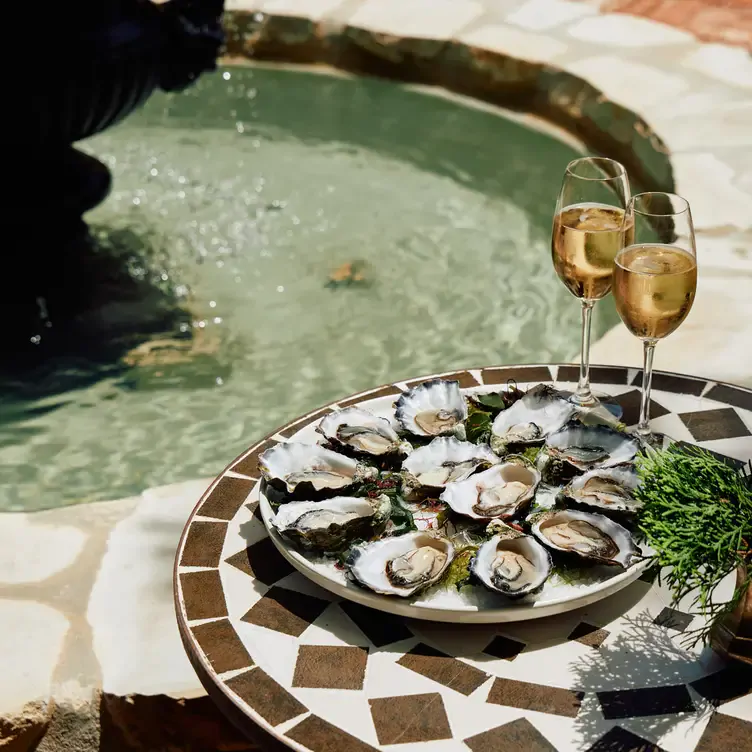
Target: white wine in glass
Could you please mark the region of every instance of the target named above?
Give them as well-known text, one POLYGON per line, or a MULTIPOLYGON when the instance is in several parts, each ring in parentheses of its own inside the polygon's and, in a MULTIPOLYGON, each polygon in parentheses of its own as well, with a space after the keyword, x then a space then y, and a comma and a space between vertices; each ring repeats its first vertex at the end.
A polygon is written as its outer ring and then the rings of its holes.
POLYGON ((593 305, 611 291, 615 258, 624 246, 633 243, 631 224, 625 221, 625 210, 630 193, 627 175, 623 166, 614 160, 593 157, 574 160, 567 167, 558 198, 552 233, 552 257, 555 270, 567 288, 582 303, 582 335, 580 372, 578 386, 571 400, 582 407, 595 407, 599 402, 590 389, 589 370, 590 332, 593 305))
POLYGON ((623 249, 616 258, 613 290, 617 311, 629 331, 644 342, 644 364, 641 409, 637 432, 645 439, 650 439, 649 410, 654 349, 657 342, 675 331, 686 318, 694 302, 697 283, 696 247, 690 208, 685 199, 669 193, 643 193, 632 197, 623 220, 630 225, 634 234, 634 242, 623 249))

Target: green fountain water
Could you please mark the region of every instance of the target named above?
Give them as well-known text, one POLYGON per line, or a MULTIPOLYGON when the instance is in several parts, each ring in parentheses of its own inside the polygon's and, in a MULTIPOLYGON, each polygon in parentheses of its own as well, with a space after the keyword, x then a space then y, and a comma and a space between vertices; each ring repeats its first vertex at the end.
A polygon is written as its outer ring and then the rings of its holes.
MULTIPOLYGON (((58 353, 40 372, 5 382, 0 423, 0 509, 32 509, 131 495, 151 486, 217 473, 235 454, 278 425, 335 397, 397 379, 473 365, 570 359, 578 350, 579 308, 552 271, 549 248, 551 217, 563 168, 576 154, 572 146, 506 117, 390 83, 287 70, 231 68, 202 79, 196 87, 178 96, 154 96, 143 110, 113 130, 88 141, 85 147, 111 166, 115 188, 108 201, 89 216, 103 247, 120 251, 129 275, 159 292, 160 306, 179 310, 167 329, 152 331, 128 352, 94 371, 97 377, 66 381, 72 362, 58 353), (365 281, 332 285, 329 275, 350 262, 365 281)), ((120 330, 131 309, 113 296, 91 313, 101 346, 120 330)), ((594 329, 604 330, 612 313, 602 305, 594 329)))

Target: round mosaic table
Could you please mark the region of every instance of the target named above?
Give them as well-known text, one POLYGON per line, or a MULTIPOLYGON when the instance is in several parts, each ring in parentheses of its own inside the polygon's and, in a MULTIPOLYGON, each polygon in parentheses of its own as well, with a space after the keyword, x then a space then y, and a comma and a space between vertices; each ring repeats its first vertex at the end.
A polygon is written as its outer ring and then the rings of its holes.
MULTIPOLYGON (((252 737, 260 726, 275 749, 287 747, 304 752, 361 752, 392 749, 413 752, 702 752, 752 752, 752 675, 739 664, 727 664, 709 649, 687 649, 683 637, 699 623, 647 575, 613 596, 581 609, 535 621, 489 625, 452 625, 401 618, 341 599, 311 583, 277 552, 258 514, 258 454, 278 442, 287 441, 331 410, 392 395, 434 376, 385 386, 333 403, 278 430, 236 459, 212 484, 192 512, 178 547, 175 568, 175 600, 180 633, 189 657, 207 691, 227 717, 252 737)), ((683 442, 699 445, 740 465, 752 458, 752 390, 683 375, 655 372, 651 409, 654 429, 683 442)), ((512 379, 523 389, 543 381, 571 390, 579 369, 570 365, 533 365, 460 371, 439 376, 459 380, 461 388, 499 388, 512 379)), ((593 385, 623 407, 625 424, 637 423, 642 373, 634 368, 593 366, 593 385)))

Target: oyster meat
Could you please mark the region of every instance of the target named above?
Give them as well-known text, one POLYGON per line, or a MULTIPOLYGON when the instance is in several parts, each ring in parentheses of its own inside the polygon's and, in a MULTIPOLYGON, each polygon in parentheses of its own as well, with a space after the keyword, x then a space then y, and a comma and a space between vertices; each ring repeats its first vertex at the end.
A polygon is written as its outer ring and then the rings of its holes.
POLYGON ((481 583, 491 590, 497 591, 510 598, 520 598, 540 591, 551 572, 551 558, 549 552, 532 536, 522 534, 510 528, 494 536, 480 546, 470 566, 471 571, 481 583))
POLYGON ((491 446, 495 451, 504 452, 509 444, 526 444, 543 442, 549 435, 566 424, 575 413, 576 407, 550 386, 542 384, 527 391, 524 396, 516 401, 507 409, 499 413, 492 423, 491 434, 491 446))
POLYGON ((447 484, 467 478, 481 468, 498 463, 499 459, 487 445, 461 441, 453 437, 438 437, 425 446, 416 449, 402 462, 402 468, 408 475, 405 482, 406 487, 444 488, 447 484))
POLYGON ((339 497, 317 501, 291 502, 280 507, 272 522, 276 529, 304 549, 327 553, 341 551, 351 542, 359 538, 369 538, 383 529, 391 513, 391 503, 388 496, 382 495, 375 498, 339 497))
POLYGON ((425 532, 413 532, 400 536, 387 538, 374 542, 354 546, 346 561, 346 568, 350 576, 361 585, 377 593, 405 597, 413 595, 435 583, 441 578, 454 557, 454 549, 451 543, 444 538, 425 532))
POLYGON ((531 503, 540 480, 540 473, 525 457, 509 456, 502 462, 486 470, 461 481, 449 483, 439 497, 456 512, 475 519, 510 518, 522 511, 531 503))
POLYGON ((629 531, 625 528, 604 515, 568 509, 547 511, 533 517, 531 529, 534 536, 547 547, 555 551, 574 554, 585 559, 600 563, 628 567, 641 552, 635 544, 629 531))
POLYGON ((629 435, 605 425, 585 425, 576 420, 570 422, 548 437, 546 441, 546 452, 552 459, 564 461, 580 471, 586 471, 598 468, 604 468, 632 462, 640 448, 638 440, 629 435))
POLYGON ((362 408, 349 407, 344 409, 331 412, 322 419, 316 429, 320 433, 327 439, 335 444, 345 447, 355 452, 375 456, 380 456, 397 453, 408 454, 410 445, 400 439, 389 420, 376 416, 362 408))
POLYGON ((271 485, 287 495, 302 498, 320 497, 341 491, 357 483, 378 476, 378 469, 359 463, 355 460, 320 446, 293 442, 278 444, 262 453, 259 458, 259 466, 263 477, 271 485))
POLYGON ((572 499, 575 503, 617 512, 627 512, 632 513, 638 511, 642 505, 634 498, 633 493, 639 485, 639 478, 633 466, 629 465, 624 467, 600 468, 588 471, 583 475, 575 477, 562 491, 563 496, 572 499))
POLYGON ((395 403, 395 417, 404 430, 414 435, 428 437, 454 434, 464 436, 464 423, 468 414, 465 398, 461 394, 458 381, 435 379, 423 383, 402 394, 395 403))

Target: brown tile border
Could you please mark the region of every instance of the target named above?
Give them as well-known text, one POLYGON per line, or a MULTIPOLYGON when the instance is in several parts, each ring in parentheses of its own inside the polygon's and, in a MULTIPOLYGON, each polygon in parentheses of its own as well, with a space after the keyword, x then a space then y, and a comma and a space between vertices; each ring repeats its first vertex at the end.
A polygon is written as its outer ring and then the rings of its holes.
POLYGON ((214 670, 218 673, 252 667, 254 662, 228 619, 222 619, 217 621, 204 623, 191 628, 192 633, 214 670))
POLYGON ((264 451, 277 443, 277 442, 268 438, 254 447, 245 454, 233 461, 233 463, 230 467, 231 470, 245 476, 257 479, 261 477, 260 470, 258 464, 258 458, 264 451))
MULTIPOLYGON (((655 371, 652 380, 652 389, 696 396, 700 396, 708 384, 708 380, 675 374, 666 373, 655 371)), ((640 369, 630 384, 638 387, 642 387, 642 382, 643 374, 640 369)))
POLYGON ((227 617, 227 609, 225 597, 218 570, 213 569, 204 571, 180 573, 180 579, 182 594, 186 617, 190 621, 202 619, 227 617))
POLYGON ((301 429, 319 420, 325 415, 331 411, 331 407, 326 407, 305 416, 305 417, 285 426, 285 427, 277 431, 278 434, 286 438, 290 438, 301 429))
MULTIPOLYGON (((442 379, 458 381, 460 388, 470 388, 480 386, 480 382, 468 371, 460 371, 438 377, 442 379)), ((404 382, 407 387, 411 388, 437 377, 430 377, 424 378, 414 379, 404 382)))
MULTIPOLYGON (((590 378, 593 383, 624 385, 628 385, 628 372, 627 368, 619 366, 591 366, 590 371, 590 378)), ((556 382, 577 383, 579 379, 579 366, 575 365, 561 365, 558 369, 556 382)))
POLYGON ((752 411, 752 390, 748 391, 743 389, 724 384, 716 384, 706 393, 705 398, 714 400, 750 411, 752 411))
POLYGON ((254 668, 223 682, 265 720, 274 726, 289 720, 307 711, 307 708, 260 668, 254 668))
POLYGON ((338 405, 342 408, 355 405, 367 400, 377 399, 376 398, 395 395, 395 397, 401 394, 401 390, 397 387, 391 385, 387 385, 378 389, 357 395, 344 400, 338 401, 338 405))
POLYGON ((180 562, 181 566, 217 567, 221 557, 222 549, 228 526, 228 522, 193 521, 188 529, 180 562))
POLYGON ((230 521, 247 498, 255 484, 253 480, 225 476, 215 485, 204 502, 198 508, 195 515, 230 521))
POLYGON ((481 374, 484 384, 489 385, 504 385, 510 380, 520 383, 529 383, 536 382, 549 383, 553 381, 551 372, 548 366, 511 366, 513 367, 490 368, 485 368, 481 369, 481 374))

